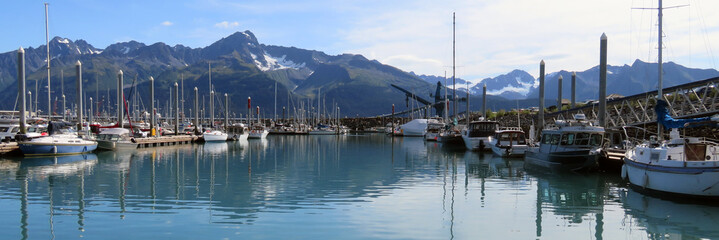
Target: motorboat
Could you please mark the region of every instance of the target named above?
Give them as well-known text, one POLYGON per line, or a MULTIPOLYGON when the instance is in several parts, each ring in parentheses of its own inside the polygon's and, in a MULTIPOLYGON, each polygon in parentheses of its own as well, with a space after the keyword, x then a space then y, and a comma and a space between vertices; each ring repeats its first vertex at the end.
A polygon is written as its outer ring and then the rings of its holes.
MULTIPOLYGON (((14 140, 16 135, 18 134, 20 129, 20 125, 16 123, 0 123, 0 140, 14 140)), ((42 136, 47 134, 43 132, 44 128, 39 126, 34 126, 30 125, 32 126, 27 126, 25 135, 29 138, 33 138, 42 136)))
POLYGON ((129 129, 123 128, 105 128, 98 134, 96 140, 98 144, 98 148, 108 150, 132 149, 136 149, 138 147, 138 143, 134 139, 129 129))
POLYGON ((685 197, 719 199, 719 144, 697 137, 681 136, 678 129, 688 127, 700 126, 709 124, 714 125, 719 116, 689 119, 674 119, 669 116, 666 102, 658 99, 656 110, 659 122, 666 128, 670 129, 670 139, 665 141, 659 141, 654 137, 628 150, 625 154, 624 163, 622 167, 621 176, 628 181, 635 190, 642 192, 659 192, 661 196, 675 195, 685 197))
POLYGON ((255 125, 251 127, 249 132, 248 139, 266 139, 266 137, 269 133, 266 127, 259 125, 255 125))
POLYGON ((48 122, 48 136, 33 138, 18 143, 20 149, 24 155, 29 156, 54 155, 62 155, 79 154, 94 151, 97 147, 97 142, 93 140, 80 137, 75 131, 69 128, 63 128, 72 125, 68 123, 59 122, 48 122))
POLYGON ((524 132, 521 128, 517 127, 506 127, 504 128, 500 128, 490 140, 490 146, 494 154, 495 154, 501 157, 523 157, 528 147, 526 137, 524 132))
POLYGON ((427 128, 425 136, 425 140, 428 141, 438 141, 440 134, 445 127, 445 124, 435 119, 430 119, 430 120, 427 125, 427 128))
POLYGON ((499 128, 499 123, 495 121, 479 120, 481 121, 474 121, 470 122, 467 126, 462 132, 461 136, 466 148, 472 151, 481 151, 489 149, 490 140, 492 136, 499 128))
POLYGON ((605 131, 603 127, 597 125, 592 122, 587 120, 584 114, 576 114, 573 120, 558 120, 553 124, 548 125, 542 132, 541 139, 535 146, 529 147, 525 153, 525 165, 530 166, 534 166, 561 171, 571 171, 592 170, 598 168, 598 159, 601 154, 603 137, 605 131))

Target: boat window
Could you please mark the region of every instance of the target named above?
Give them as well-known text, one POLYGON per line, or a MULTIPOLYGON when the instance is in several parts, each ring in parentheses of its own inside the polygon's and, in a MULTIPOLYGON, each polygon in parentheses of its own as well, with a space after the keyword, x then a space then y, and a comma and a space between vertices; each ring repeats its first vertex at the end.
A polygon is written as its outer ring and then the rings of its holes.
POLYGON ((567 134, 563 134, 561 140, 560 144, 563 145, 570 145, 574 144, 574 140, 575 134, 573 133, 565 133, 567 134))
POLYGON ((517 139, 518 144, 526 144, 526 139, 524 134, 522 133, 517 133, 517 136, 516 134, 515 139, 517 139))
POLYGON ((552 137, 548 134, 543 134, 542 138, 540 139, 542 140, 541 143, 544 144, 550 144, 551 138, 552 137))
POLYGON ((551 136, 551 140, 550 144, 555 145, 557 145, 558 144, 560 139, 560 135, 558 134, 554 134, 551 136))
POLYGON ((600 134, 592 134, 591 137, 590 145, 595 146, 600 146, 602 142, 602 135, 600 134))
POLYGON ((0 132, 8 132, 6 131, 10 128, 8 127, 0 127, 0 132))
POLYGON ((501 140, 499 141, 509 141, 510 139, 510 133, 502 133, 499 139, 501 140))
POLYGON ((590 134, 588 133, 577 133, 575 137, 574 144, 577 145, 587 145, 589 144, 589 140, 590 134))
POLYGON ((12 128, 11 133, 15 133, 19 132, 19 127, 13 127, 13 130, 12 128))

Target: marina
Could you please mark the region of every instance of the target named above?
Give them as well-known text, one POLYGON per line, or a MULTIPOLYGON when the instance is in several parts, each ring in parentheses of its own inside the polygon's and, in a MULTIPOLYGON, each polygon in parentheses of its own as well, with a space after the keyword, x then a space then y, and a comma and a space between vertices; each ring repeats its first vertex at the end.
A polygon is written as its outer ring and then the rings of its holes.
MULTIPOLYGON (((697 58, 702 70, 663 59, 665 51, 674 57, 693 55, 690 37, 681 37, 678 50, 665 42, 669 33, 685 35, 683 22, 664 30, 664 10, 692 7, 688 5, 664 6, 661 0, 648 7, 631 3, 630 19, 612 20, 630 25, 630 33, 617 31, 617 23, 595 21, 562 28, 586 28, 592 35, 554 37, 550 44, 542 37, 559 23, 524 28, 530 34, 518 35, 494 29, 513 20, 476 27, 480 22, 474 14, 434 15, 414 24, 386 25, 375 20, 351 21, 373 26, 371 31, 354 32, 330 28, 335 22, 325 24, 351 45, 314 39, 312 46, 332 46, 333 55, 322 51, 277 45, 280 39, 304 41, 258 27, 257 34, 236 28, 254 21, 221 21, 208 31, 209 22, 188 15, 199 27, 188 35, 196 39, 224 36, 213 43, 186 46, 188 32, 168 34, 188 24, 171 18, 146 31, 158 37, 177 36, 171 44, 111 40, 109 46, 98 49, 84 40, 50 36, 49 3, 44 3, 45 44, 0 53, 0 184, 0 230, 7 239, 137 238, 215 239, 719 239, 719 231, 714 225, 719 219, 719 73, 709 46, 704 47, 711 57, 697 58), (637 58, 630 66, 618 50, 633 56, 649 49, 649 62, 637 58), (433 34, 395 42, 387 40, 419 31, 433 34), (637 35, 633 11, 651 11, 648 24, 642 12, 637 35), (337 53, 349 45, 365 54, 337 53), (650 34, 650 44, 632 40, 650 34), (515 41, 535 37, 541 44, 515 41), (598 56, 585 54, 598 48, 598 56), (489 45, 489 38, 503 43, 489 45)), ((212 3, 234 13, 256 11, 243 6, 212 3)), ((601 15, 616 15, 616 10, 587 6, 601 15)), ((505 9, 492 4, 470 8, 505 9)), ((544 6, 526 3, 534 11, 544 6)), ((66 18, 65 4, 58 11, 66 18)))

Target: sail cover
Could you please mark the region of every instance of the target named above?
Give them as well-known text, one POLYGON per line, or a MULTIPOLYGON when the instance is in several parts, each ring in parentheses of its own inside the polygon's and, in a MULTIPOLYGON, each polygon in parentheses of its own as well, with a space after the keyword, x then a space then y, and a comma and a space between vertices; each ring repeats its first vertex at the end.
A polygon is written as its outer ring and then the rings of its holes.
POLYGON ((657 103, 655 107, 655 111, 657 116, 657 121, 660 122, 665 129, 680 128, 688 127, 688 123, 706 122, 709 124, 692 124, 691 127, 694 127, 708 125, 714 125, 714 123, 710 123, 711 117, 696 118, 686 119, 676 119, 672 118, 669 114, 668 108, 668 103, 663 100, 657 100, 657 103))

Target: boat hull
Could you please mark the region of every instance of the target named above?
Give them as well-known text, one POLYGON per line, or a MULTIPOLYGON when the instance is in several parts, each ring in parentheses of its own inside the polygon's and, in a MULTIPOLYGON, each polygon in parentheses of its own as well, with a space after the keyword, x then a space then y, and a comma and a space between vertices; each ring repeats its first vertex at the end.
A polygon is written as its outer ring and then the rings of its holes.
POLYGON ((205 142, 214 142, 227 141, 228 135, 223 133, 224 134, 204 134, 202 137, 205 142))
POLYGON ((593 153, 592 150, 582 150, 559 152, 543 153, 536 150, 527 150, 525 153, 525 166, 531 166, 550 169, 552 170, 567 171, 578 171, 593 170, 598 167, 598 154, 593 153))
POLYGON ((268 133, 268 131, 263 131, 259 132, 255 131, 249 132, 248 139, 265 139, 267 137, 268 133))
POLYGON ((425 140, 428 141, 438 141, 439 137, 439 133, 430 133, 428 132, 425 136, 425 140))
POLYGON ((94 151, 97 147, 98 144, 94 142, 90 143, 74 144, 55 144, 39 143, 25 142, 18 145, 23 154, 27 156, 39 156, 62 155, 68 155, 85 153, 94 151))
POLYGON ((466 148, 471 151, 481 151, 488 150, 489 138, 487 137, 468 137, 464 135, 462 135, 462 139, 464 143, 466 148))
POLYGON ((310 135, 337 135, 339 134, 335 131, 330 131, 318 130, 314 130, 307 133, 310 135))
POLYGON ((647 190, 652 190, 659 193, 668 193, 680 196, 687 196, 692 198, 709 199, 719 199, 719 167, 715 165, 704 167, 698 167, 666 166, 637 162, 627 158, 624 162, 622 169, 622 176, 628 180, 632 187, 645 192, 652 192, 647 190))
POLYGON ((502 146, 493 145, 492 144, 491 149, 493 153, 501 157, 523 157, 528 147, 525 145, 502 146))
POLYGON ((138 144, 127 141, 111 141, 97 140, 97 147, 98 149, 111 150, 134 149, 138 148, 138 144))

